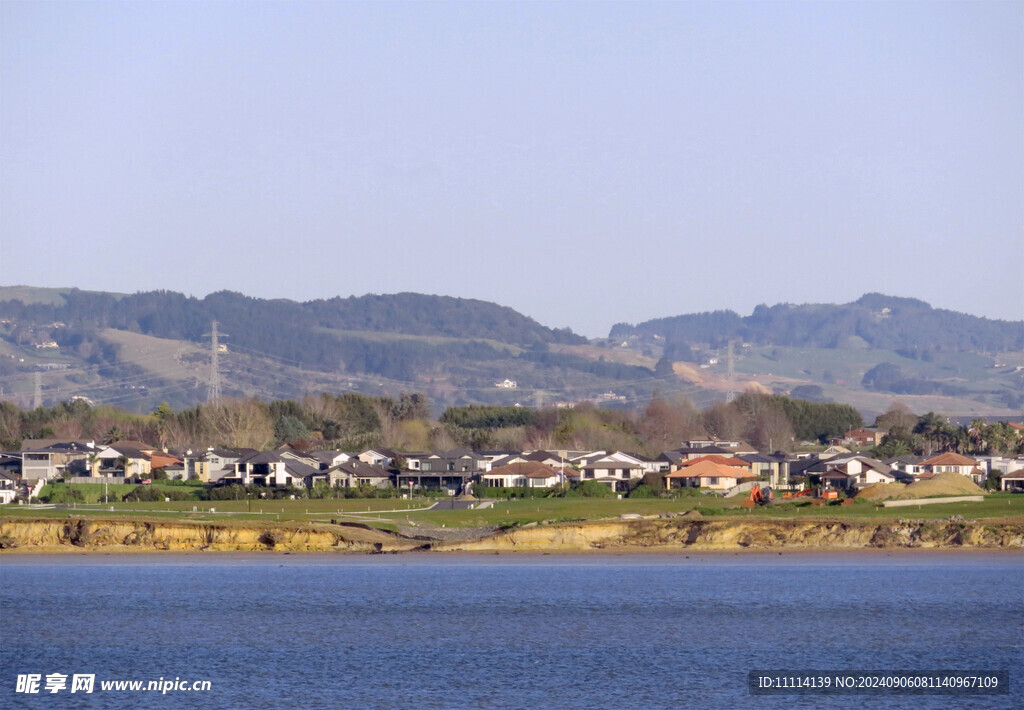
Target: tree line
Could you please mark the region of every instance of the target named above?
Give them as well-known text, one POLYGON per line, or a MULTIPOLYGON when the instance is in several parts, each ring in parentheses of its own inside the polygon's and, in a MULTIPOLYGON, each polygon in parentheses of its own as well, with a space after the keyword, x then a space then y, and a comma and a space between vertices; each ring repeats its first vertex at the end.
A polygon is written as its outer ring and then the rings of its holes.
MULTIPOLYGON (((17 451, 24 439, 57 438, 110 442, 120 440, 136 440, 172 449, 218 447, 263 449, 287 443, 301 450, 328 449, 355 451, 378 447, 409 451, 444 450, 460 446, 483 450, 622 450, 652 455, 678 448, 682 441, 706 437, 745 441, 763 452, 788 452, 807 444, 823 445, 864 424, 860 414, 849 405, 801 400, 779 395, 746 392, 730 403, 718 402, 701 410, 683 396, 654 396, 641 410, 607 409, 586 402, 570 408, 470 405, 449 407, 435 420, 426 395, 406 392, 397 397, 323 393, 290 400, 228 399, 219 404, 206 404, 175 411, 166 402, 147 415, 107 406, 92 407, 80 400, 26 411, 9 402, 0 402, 0 448, 17 451)), ((889 433, 872 453, 882 458, 915 453, 929 454, 940 451, 980 454, 1024 455, 1024 436, 1008 424, 977 421, 958 427, 936 413, 916 415, 903 405, 895 405, 874 421, 889 433)))

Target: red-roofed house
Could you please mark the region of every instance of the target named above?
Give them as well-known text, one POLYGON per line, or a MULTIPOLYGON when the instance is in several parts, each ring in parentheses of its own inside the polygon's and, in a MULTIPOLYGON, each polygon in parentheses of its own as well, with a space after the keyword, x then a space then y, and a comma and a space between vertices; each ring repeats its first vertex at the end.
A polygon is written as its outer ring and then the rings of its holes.
POLYGON ((717 463, 712 461, 704 460, 664 476, 665 485, 667 489, 686 487, 701 487, 716 490, 727 490, 734 487, 744 481, 757 479, 757 475, 745 468, 717 463))
POLYGON ((973 470, 979 466, 978 461, 962 455, 951 452, 947 452, 926 460, 920 464, 922 470, 929 473, 935 474, 952 472, 964 475, 970 475, 973 470))

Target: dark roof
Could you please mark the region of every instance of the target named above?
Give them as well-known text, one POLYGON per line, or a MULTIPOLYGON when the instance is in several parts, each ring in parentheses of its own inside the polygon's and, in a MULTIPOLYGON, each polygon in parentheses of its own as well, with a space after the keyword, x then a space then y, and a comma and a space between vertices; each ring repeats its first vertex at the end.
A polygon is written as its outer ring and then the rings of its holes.
POLYGON ((356 477, 365 478, 390 478, 390 472, 379 466, 368 464, 357 459, 352 459, 332 467, 327 471, 340 471, 356 477))
POLYGON ((294 477, 299 478, 304 478, 310 474, 319 472, 319 470, 300 461, 292 459, 285 459, 285 470, 294 477))
POLYGON ((200 456, 213 455, 223 458, 239 458, 242 456, 238 452, 228 449, 216 448, 202 453, 200 456))
POLYGON ((140 441, 134 440, 120 440, 109 444, 106 446, 120 450, 123 446, 142 451, 156 451, 161 449, 159 447, 150 445, 140 441))
POLYGON ((697 447, 682 447, 674 451, 686 455, 691 454, 723 454, 730 453, 735 454, 738 449, 709 445, 711 446, 697 447))
POLYGON ((307 456, 323 463, 330 463, 338 456, 344 452, 328 450, 318 450, 307 453, 307 456))
POLYGON ((548 478, 560 475, 559 471, 545 464, 534 461, 527 462, 518 462, 495 468, 483 475, 486 476, 493 475, 506 476, 523 476, 531 478, 548 478))
POLYGON ((76 441, 70 441, 68 442, 58 442, 40 448, 22 449, 22 453, 86 453, 101 450, 98 448, 91 448, 86 445, 76 441))
POLYGON ((442 458, 456 459, 461 458, 470 458, 479 460, 485 458, 475 452, 467 448, 455 448, 450 450, 439 453, 438 456, 442 458))
POLYGON ((285 459, 281 457, 280 452, 276 450, 269 450, 271 451, 257 452, 240 458, 236 463, 243 464, 277 463, 283 461, 293 462, 297 460, 293 458, 285 459))
POLYGON ((542 461, 550 459, 553 460, 563 460, 560 456, 551 452, 543 450, 538 450, 522 456, 523 459, 527 461, 542 461))
POLYGON ((149 457, 143 451, 133 447, 125 445, 121 445, 115 446, 111 445, 106 447, 127 458, 132 459, 145 459, 149 457))
POLYGON ((771 463, 775 464, 780 463, 784 460, 776 456, 757 453, 758 454, 744 454, 739 458, 750 463, 771 463))
POLYGON ((50 450, 53 446, 58 445, 62 447, 72 444, 76 445, 84 449, 89 449, 88 445, 88 441, 81 440, 61 439, 48 438, 46 439, 26 439, 22 440, 21 447, 21 452, 30 451, 36 452, 50 450))

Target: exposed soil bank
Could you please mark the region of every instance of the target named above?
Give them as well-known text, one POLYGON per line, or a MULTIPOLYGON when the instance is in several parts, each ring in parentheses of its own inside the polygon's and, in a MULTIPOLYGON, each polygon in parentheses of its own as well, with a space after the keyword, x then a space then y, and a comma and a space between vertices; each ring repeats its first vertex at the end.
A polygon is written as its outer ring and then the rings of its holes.
POLYGON ((418 550, 485 552, 530 551, 650 551, 697 550, 718 551, 782 549, 799 550, 848 549, 1004 549, 1024 551, 1024 521, 909 521, 889 522, 761 520, 753 521, 660 519, 616 520, 536 526, 506 531, 482 539, 426 542, 363 527, 314 524, 274 525, 165 521, 87 519, 55 520, 0 520, 0 547, 27 552, 52 551, 62 552, 175 551, 398 552, 418 550))
POLYGON ((423 545, 422 541, 408 540, 384 531, 369 529, 364 527, 316 524, 276 524, 270 525, 148 520, 109 520, 82 518, 61 520, 0 520, 0 548, 28 551, 59 551, 72 552, 89 550, 104 551, 254 551, 323 552, 328 551, 373 552, 410 550, 423 545))
POLYGON ((629 549, 638 548, 663 550, 680 549, 707 550, 770 549, 848 549, 921 548, 944 549, 963 548, 1024 550, 1024 522, 986 522, 918 521, 878 522, 763 520, 753 521, 656 519, 598 522, 560 526, 541 526, 510 531, 474 542, 435 545, 433 549, 476 551, 629 549))

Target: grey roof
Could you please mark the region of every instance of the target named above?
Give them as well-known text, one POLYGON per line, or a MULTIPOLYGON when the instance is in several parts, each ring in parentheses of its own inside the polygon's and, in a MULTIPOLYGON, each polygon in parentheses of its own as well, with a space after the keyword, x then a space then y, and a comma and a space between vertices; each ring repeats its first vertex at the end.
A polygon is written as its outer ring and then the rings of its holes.
POLYGON ((738 458, 749 463, 771 463, 775 464, 780 463, 784 460, 779 458, 779 457, 757 453, 758 454, 744 454, 738 458))
POLYGON ((360 478, 390 478, 390 472, 379 466, 368 464, 357 459, 352 459, 332 467, 327 471, 339 471, 360 478))
POLYGON ((295 459, 283 459, 280 455, 279 451, 275 450, 268 450, 270 451, 257 452, 241 458, 236 462, 240 464, 251 464, 274 463, 285 461, 290 461, 294 463, 295 459))
POLYGON ((681 447, 675 451, 681 454, 698 454, 702 455, 711 454, 736 454, 736 449, 710 445, 712 446, 696 447, 681 447))
POLYGON ((107 447, 127 458, 132 459, 142 459, 146 458, 144 452, 136 448, 125 445, 119 446, 111 446, 107 447))
POLYGON ((336 458, 344 452, 328 450, 319 450, 310 452, 306 456, 313 458, 322 463, 330 464, 336 458))
POLYGON ((294 477, 299 478, 303 478, 313 473, 319 472, 319 470, 300 461, 292 459, 293 460, 285 460, 285 470, 294 477))

